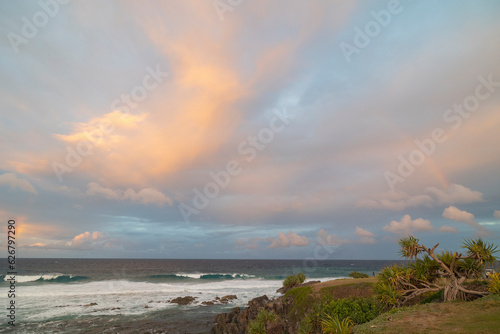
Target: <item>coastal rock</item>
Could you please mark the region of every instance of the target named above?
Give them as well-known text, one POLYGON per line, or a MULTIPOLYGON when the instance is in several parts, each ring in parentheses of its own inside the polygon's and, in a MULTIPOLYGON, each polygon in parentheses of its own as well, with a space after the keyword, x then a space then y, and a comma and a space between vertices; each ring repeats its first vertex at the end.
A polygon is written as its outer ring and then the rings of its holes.
POLYGON ((231 301, 238 298, 237 297, 236 295, 225 295, 227 296, 224 296, 220 299, 220 303, 226 304, 231 301))
POLYGON ((170 303, 175 303, 179 305, 188 305, 192 303, 198 297, 186 296, 184 297, 178 297, 171 300, 170 299, 170 303))
POLYGON ((250 322, 255 319, 260 309, 264 307, 269 302, 269 298, 265 295, 260 297, 255 298, 248 302, 248 306, 242 310, 238 307, 232 309, 231 313, 222 313, 216 316, 216 325, 212 328, 211 333, 216 334, 244 334, 249 323, 250 322))
POLYGON ((221 297, 217 297, 211 301, 204 301, 200 303, 203 305, 208 306, 224 304, 229 304, 227 303, 234 301, 232 300, 237 299, 239 298, 235 295, 227 295, 220 298, 221 297))
POLYGON ((200 304, 207 306, 211 306, 214 305, 214 302, 212 301, 204 301, 200 304))

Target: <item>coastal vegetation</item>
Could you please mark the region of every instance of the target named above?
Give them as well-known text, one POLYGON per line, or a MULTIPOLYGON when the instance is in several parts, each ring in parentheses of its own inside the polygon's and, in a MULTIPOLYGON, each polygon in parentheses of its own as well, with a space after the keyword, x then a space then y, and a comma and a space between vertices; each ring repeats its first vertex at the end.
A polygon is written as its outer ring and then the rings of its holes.
POLYGON ((285 278, 285 279, 283 282, 283 287, 286 288, 291 288, 297 286, 301 284, 305 281, 306 277, 305 274, 301 273, 296 274, 298 275, 291 275, 285 278))
POLYGON ((264 309, 261 309, 258 314, 256 318, 251 322, 249 324, 248 329, 248 333, 251 334, 266 334, 267 332, 266 327, 266 323, 274 321, 277 317, 275 313, 271 311, 268 311, 264 309))
POLYGON ((368 274, 362 273, 355 271, 351 271, 353 272, 349 273, 349 277, 354 278, 368 278, 369 276, 368 274))
POLYGON ((480 239, 468 239, 462 242, 462 253, 445 250, 437 252, 438 244, 429 249, 411 235, 399 241, 400 253, 408 262, 401 264, 394 264, 382 269, 375 278, 362 273, 352 272, 349 276, 357 279, 342 279, 326 282, 306 282, 303 274, 289 276, 283 281, 282 296, 270 300, 265 296, 253 299, 246 310, 234 309, 232 313, 219 319, 227 319, 212 333, 298 333, 302 334, 337 333, 418 333, 423 332, 438 333, 447 332, 468 333, 473 332, 496 333, 500 325, 500 274, 488 268, 488 278, 484 274, 487 266, 493 266, 496 260, 497 247, 480 239), (238 324, 248 323, 244 328, 238 324))
POLYGON ((483 274, 486 265, 492 265, 497 260, 494 254, 498 251, 496 246, 481 239, 468 239, 462 242, 462 248, 467 252, 464 254, 445 250, 438 253, 436 251, 438 244, 431 248, 419 243, 419 239, 411 236, 399 240, 400 254, 405 258, 414 261, 401 265, 394 265, 384 268, 378 276, 379 280, 375 287, 379 299, 385 306, 392 308, 412 304, 412 300, 442 292, 443 301, 470 300, 484 296, 490 293, 482 283, 471 284, 471 280, 484 279, 483 274))

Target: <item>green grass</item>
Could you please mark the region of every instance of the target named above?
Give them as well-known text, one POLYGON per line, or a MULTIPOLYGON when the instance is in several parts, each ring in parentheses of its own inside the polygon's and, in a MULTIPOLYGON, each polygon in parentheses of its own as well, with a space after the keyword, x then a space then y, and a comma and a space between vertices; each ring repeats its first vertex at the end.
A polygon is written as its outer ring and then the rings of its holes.
POLYGON ((385 313, 370 322, 354 327, 354 333, 446 333, 450 332, 457 333, 498 333, 500 326, 500 295, 490 295, 471 302, 459 302, 433 303, 408 307, 398 308, 385 313))
POLYGON ((290 318, 295 321, 297 321, 301 319, 305 316, 307 312, 311 311, 315 303, 315 299, 312 292, 312 288, 309 286, 305 287, 301 287, 293 288, 285 294, 285 300, 292 301, 293 305, 289 313, 290 318))

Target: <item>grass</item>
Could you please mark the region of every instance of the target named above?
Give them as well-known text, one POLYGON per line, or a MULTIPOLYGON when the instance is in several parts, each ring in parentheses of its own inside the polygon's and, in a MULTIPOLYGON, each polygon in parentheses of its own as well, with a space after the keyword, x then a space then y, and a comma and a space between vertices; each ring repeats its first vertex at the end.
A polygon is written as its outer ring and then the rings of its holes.
POLYGON ((490 295, 471 302, 458 302, 434 303, 401 308, 395 309, 381 315, 375 319, 367 323, 354 327, 354 333, 470 333, 498 333, 500 326, 500 295, 490 295))
POLYGON ((291 301, 293 306, 289 313, 289 317, 294 321, 298 321, 302 318, 314 307, 315 299, 312 293, 312 288, 309 286, 306 287, 300 287, 294 288, 288 291, 285 295, 285 300, 291 301))
POLYGON ((321 288, 319 295, 323 300, 328 299, 338 299, 352 297, 369 297, 374 295, 373 287, 373 283, 351 283, 337 286, 333 286, 321 288))

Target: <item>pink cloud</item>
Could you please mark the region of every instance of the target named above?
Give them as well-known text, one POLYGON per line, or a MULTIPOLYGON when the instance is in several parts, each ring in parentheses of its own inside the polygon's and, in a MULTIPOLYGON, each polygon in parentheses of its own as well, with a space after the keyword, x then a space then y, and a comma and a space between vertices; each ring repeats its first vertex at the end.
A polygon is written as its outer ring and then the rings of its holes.
POLYGON ((336 234, 329 234, 326 230, 322 229, 320 229, 317 233, 317 237, 318 241, 320 244, 331 245, 342 245, 351 243, 351 240, 341 238, 336 234))
POLYGON ((35 189, 30 182, 24 179, 19 178, 13 173, 7 173, 0 175, 0 186, 8 186, 12 189, 17 189, 34 194, 38 194, 37 193, 35 189))
POLYGON ((356 242, 363 244, 374 244, 376 243, 375 234, 369 231, 359 227, 356 227, 354 234, 361 238, 356 242))
POLYGON ((461 185, 453 184, 446 189, 439 189, 435 187, 429 187, 424 190, 423 193, 411 195, 402 191, 398 191, 382 193, 373 196, 372 198, 362 199, 358 202, 358 207, 381 209, 387 209, 397 211, 403 210, 407 208, 418 207, 433 207, 438 205, 460 203, 472 203, 485 201, 481 192, 475 191, 461 185))
POLYGON ((277 238, 270 237, 266 240, 272 242, 267 248, 280 248, 294 246, 300 247, 304 247, 309 244, 309 240, 305 236, 301 236, 293 232, 289 231, 286 235, 282 232, 279 233, 277 238))
POLYGON ((466 211, 461 210, 454 206, 450 206, 444 210, 442 216, 445 218, 458 222, 464 223, 470 226, 475 229, 476 236, 481 237, 487 237, 491 233, 484 227, 479 224, 475 219, 473 214, 466 211))
POLYGON ((107 188, 102 186, 95 182, 92 182, 88 184, 86 193, 89 195, 99 195, 112 200, 128 200, 132 202, 140 203, 145 204, 152 204, 163 205, 167 203, 172 205, 172 200, 159 191, 153 188, 146 188, 141 190, 137 192, 130 188, 124 191, 116 189, 107 188))
POLYGON ((395 234, 402 235, 408 235, 414 232, 419 231, 432 231, 434 228, 429 220, 424 219, 420 218, 412 220, 410 215, 404 215, 401 221, 392 221, 387 225, 383 227, 383 230, 391 232, 395 234))

